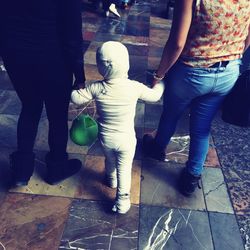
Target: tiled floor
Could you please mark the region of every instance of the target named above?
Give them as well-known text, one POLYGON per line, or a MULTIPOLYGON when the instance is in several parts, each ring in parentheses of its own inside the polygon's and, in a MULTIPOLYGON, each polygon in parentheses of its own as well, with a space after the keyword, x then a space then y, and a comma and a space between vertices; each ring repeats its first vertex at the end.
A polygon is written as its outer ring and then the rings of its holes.
MULTIPOLYGON (((144 250, 177 249, 197 250, 204 249, 233 250, 250 249, 250 200, 249 196, 250 182, 250 128, 240 128, 223 123, 218 115, 213 124, 209 151, 202 180, 202 187, 190 198, 183 197, 176 189, 176 180, 187 159, 189 141, 188 132, 188 112, 183 116, 178 125, 177 131, 168 148, 168 162, 162 163, 143 157, 141 150, 141 138, 145 132, 155 132, 161 112, 162 102, 151 104, 138 102, 135 122, 138 140, 137 150, 133 166, 132 189, 132 208, 127 215, 115 215, 109 212, 116 192, 104 185, 104 158, 98 141, 89 148, 76 146, 69 139, 68 150, 71 157, 76 157, 84 163, 79 174, 55 186, 47 185, 43 180, 45 169, 44 155, 48 149, 47 138, 48 125, 45 112, 41 120, 35 148, 36 152, 36 171, 27 187, 6 190, 6 184, 10 176, 8 156, 16 147, 16 123, 20 107, 20 103, 5 72, 0 72, 0 189, 0 250, 27 250, 86 249, 90 250, 105 249, 119 250, 138 249, 144 250)), ((151 71, 158 65, 163 46, 169 34, 171 21, 164 18, 166 11, 166 1, 137 1, 128 11, 120 10, 122 17, 118 19, 114 17, 103 18, 100 11, 90 9, 91 1, 83 3, 83 27, 85 70, 88 81, 100 79, 95 63, 95 50, 103 41, 114 40, 123 42, 129 50, 131 67, 129 77, 149 84, 151 71)), ((78 112, 72 104, 69 111, 69 126, 78 112)), ((87 110, 91 115, 95 111, 93 104, 87 110)))

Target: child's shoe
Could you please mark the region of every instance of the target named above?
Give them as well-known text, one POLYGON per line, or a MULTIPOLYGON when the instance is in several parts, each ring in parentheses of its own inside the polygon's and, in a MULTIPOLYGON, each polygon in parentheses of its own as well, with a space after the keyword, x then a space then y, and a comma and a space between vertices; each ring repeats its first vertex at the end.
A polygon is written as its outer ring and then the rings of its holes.
POLYGON ((121 194, 123 195, 118 195, 118 197, 117 197, 114 205, 112 209, 112 211, 120 214, 126 214, 129 210, 131 206, 130 199, 130 195, 128 194, 121 194))
POLYGON ((120 15, 117 10, 115 4, 111 4, 109 8, 109 11, 115 15, 115 16, 120 17, 120 15))
POLYGON ((106 174, 105 179, 106 185, 109 187, 114 189, 117 188, 117 179, 116 174, 114 175, 110 175, 106 174))

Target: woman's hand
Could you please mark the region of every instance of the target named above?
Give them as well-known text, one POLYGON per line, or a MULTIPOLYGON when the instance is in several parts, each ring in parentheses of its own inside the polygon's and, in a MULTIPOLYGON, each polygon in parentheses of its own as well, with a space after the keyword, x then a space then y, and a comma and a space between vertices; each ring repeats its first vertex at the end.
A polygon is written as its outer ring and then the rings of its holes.
POLYGON ((165 75, 161 76, 158 75, 157 72, 154 72, 153 75, 153 79, 151 88, 152 87, 153 87, 158 83, 162 81, 164 79, 165 75))
POLYGON ((81 83, 80 83, 76 81, 75 81, 72 88, 74 90, 84 89, 85 87, 85 82, 81 83))

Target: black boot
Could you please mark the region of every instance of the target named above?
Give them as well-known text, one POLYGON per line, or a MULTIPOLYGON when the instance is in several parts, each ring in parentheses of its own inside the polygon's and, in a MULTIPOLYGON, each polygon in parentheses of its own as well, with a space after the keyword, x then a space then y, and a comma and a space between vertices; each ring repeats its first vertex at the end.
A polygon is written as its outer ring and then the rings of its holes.
POLYGON ((153 136, 149 134, 145 134, 143 137, 143 141, 142 146, 143 151, 146 156, 161 161, 165 161, 166 157, 165 151, 162 149, 156 144, 153 136))
POLYGON ((28 185, 29 180, 33 173, 34 169, 35 154, 33 152, 31 153, 23 153, 19 151, 15 151, 17 152, 14 152, 9 156, 10 160, 10 166, 13 173, 13 181, 12 185, 17 186, 23 186, 28 185))
POLYGON ((179 185, 180 191, 183 195, 188 196, 189 196, 194 192, 197 187, 200 189, 201 189, 200 183, 201 176, 195 176, 188 172, 186 168, 184 168, 181 173, 179 181, 179 185))
POLYGON ((53 185, 57 184, 61 181, 62 181, 75 174, 80 170, 82 165, 80 160, 76 159, 71 159, 69 160, 67 155, 64 157, 60 159, 54 159, 49 152, 46 157, 47 171, 47 175, 45 179, 45 180, 48 184, 53 185))

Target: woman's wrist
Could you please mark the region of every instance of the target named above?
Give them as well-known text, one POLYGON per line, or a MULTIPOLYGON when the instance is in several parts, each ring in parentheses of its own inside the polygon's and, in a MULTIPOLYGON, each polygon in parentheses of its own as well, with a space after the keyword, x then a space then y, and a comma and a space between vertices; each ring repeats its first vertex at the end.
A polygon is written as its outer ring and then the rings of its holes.
POLYGON ((159 75, 156 70, 153 74, 153 78, 156 80, 160 81, 164 79, 165 75, 166 74, 162 75, 159 75))

